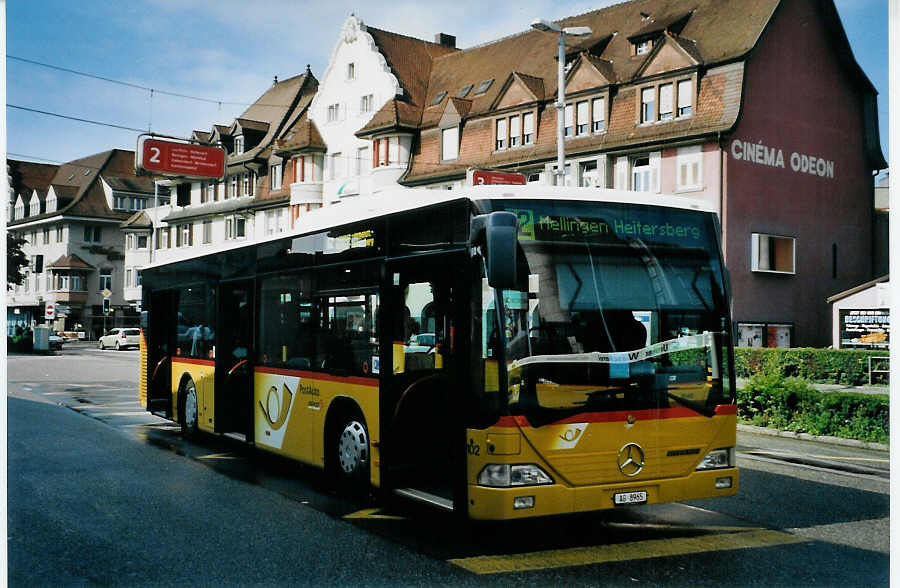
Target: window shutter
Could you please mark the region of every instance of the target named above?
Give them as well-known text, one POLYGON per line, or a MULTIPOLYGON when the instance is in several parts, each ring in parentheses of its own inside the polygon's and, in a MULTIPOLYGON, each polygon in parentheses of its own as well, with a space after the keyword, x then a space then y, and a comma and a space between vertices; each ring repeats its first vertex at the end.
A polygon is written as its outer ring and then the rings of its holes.
POLYGON ((626 190, 628 189, 628 169, 629 165, 628 158, 623 156, 617 158, 615 166, 616 173, 615 174, 615 189, 626 190))
POLYGON ((649 153, 649 161, 651 169, 651 192, 658 193, 660 192, 660 179, 661 157, 661 152, 657 151, 649 153))
POLYGON ((678 105, 679 109, 687 107, 689 108, 692 104, 692 80, 683 80, 678 82, 678 105))
POLYGON ((672 84, 665 84, 660 87, 659 106, 660 118, 664 115, 671 115, 673 111, 673 89, 672 84))

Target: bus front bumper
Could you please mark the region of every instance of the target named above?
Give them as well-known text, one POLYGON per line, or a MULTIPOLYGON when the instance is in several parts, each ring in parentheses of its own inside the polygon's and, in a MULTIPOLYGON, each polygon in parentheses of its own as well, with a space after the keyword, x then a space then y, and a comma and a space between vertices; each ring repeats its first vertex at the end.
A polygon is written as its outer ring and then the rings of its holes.
POLYGON ((567 514, 649 504, 657 504, 689 500, 731 496, 737 493, 739 478, 737 467, 696 472, 680 478, 634 481, 625 483, 575 487, 558 484, 504 488, 494 488, 469 484, 468 489, 468 512, 470 518, 478 520, 505 520, 521 518, 567 514))

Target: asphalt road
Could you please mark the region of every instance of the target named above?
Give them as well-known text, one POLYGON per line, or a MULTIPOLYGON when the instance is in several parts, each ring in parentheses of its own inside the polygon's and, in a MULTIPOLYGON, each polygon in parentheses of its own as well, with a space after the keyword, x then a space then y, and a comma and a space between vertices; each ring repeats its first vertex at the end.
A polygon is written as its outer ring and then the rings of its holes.
POLYGON ((137 352, 102 351, 73 345, 56 356, 12 356, 8 358, 8 569, 10 585, 296 585, 470 585, 528 583, 583 585, 668 585, 867 586, 888 584, 889 490, 886 453, 744 434, 739 435, 740 493, 734 498, 635 508, 595 514, 502 525, 469 525, 404 502, 377 502, 334 494, 317 471, 256 453, 227 438, 205 437, 192 444, 181 439, 176 426, 142 411, 136 401, 137 352), (848 471, 847 464, 861 465, 874 471, 848 471))

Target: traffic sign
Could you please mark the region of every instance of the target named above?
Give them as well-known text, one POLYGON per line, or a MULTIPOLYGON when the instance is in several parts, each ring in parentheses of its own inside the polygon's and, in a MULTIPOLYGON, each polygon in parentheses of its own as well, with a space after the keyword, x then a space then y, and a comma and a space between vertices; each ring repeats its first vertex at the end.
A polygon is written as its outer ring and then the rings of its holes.
POLYGON ((222 179, 225 174, 225 151, 220 147, 210 146, 157 138, 149 135, 143 135, 139 137, 135 158, 135 168, 137 173, 143 172, 170 177, 182 177, 202 179, 222 179))
POLYGON ((45 303, 45 319, 52 320, 56 318, 56 308, 54 302, 49 301, 45 303))
POLYGON ((486 170, 469 170, 468 174, 471 185, 527 185, 527 180, 525 174, 510 172, 502 172, 486 170))
POLYGON ((112 293, 111 292, 108 288, 105 288, 102 292, 103 296, 107 299, 110 298, 112 293))

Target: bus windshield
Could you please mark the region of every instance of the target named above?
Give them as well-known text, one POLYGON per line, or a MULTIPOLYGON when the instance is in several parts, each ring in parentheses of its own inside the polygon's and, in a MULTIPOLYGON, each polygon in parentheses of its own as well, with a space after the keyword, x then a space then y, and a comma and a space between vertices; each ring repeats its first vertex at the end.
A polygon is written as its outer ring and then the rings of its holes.
MULTIPOLYGON (((509 373, 508 406, 513 414, 525 414, 533 424, 587 412, 683 407, 711 417, 717 404, 728 402, 723 396, 722 339, 727 323, 727 311, 714 220, 711 213, 620 204, 558 203, 523 200, 506 207, 519 216, 519 288, 503 291, 506 355, 509 373)), ((490 358, 497 338, 495 312, 486 312, 485 351, 490 358)))

